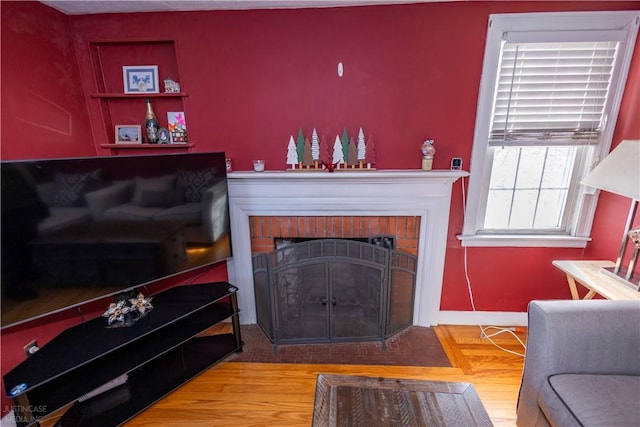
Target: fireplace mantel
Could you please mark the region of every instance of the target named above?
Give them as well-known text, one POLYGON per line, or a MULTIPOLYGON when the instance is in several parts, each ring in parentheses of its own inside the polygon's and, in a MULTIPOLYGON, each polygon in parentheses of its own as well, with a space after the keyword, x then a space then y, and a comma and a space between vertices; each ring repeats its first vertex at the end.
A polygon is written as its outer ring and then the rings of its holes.
POLYGON ((437 324, 440 302, 451 197, 452 184, 460 178, 469 175, 464 171, 436 170, 427 172, 416 170, 383 170, 383 171, 291 172, 268 171, 260 173, 252 172, 231 172, 228 177, 233 257, 228 262, 229 281, 239 288, 238 299, 241 312, 240 319, 243 324, 256 324, 255 299, 253 285, 249 216, 420 216, 420 228, 413 324, 420 326, 431 326, 437 324))

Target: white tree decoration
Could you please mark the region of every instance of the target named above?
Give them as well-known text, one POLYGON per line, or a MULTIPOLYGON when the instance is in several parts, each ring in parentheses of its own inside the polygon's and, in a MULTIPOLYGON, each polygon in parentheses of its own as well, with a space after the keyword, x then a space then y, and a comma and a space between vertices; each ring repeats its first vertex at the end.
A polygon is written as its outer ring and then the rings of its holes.
POLYGON ((362 128, 360 128, 359 131, 358 135, 357 150, 357 158, 359 162, 360 168, 362 168, 363 163, 366 157, 366 148, 364 136, 362 128))
POLYGON ((341 136, 337 136, 333 147, 333 154, 332 163, 335 164, 344 164, 344 160, 343 147, 340 137, 341 136))
POLYGON ((320 157, 320 148, 319 139, 315 128, 314 127, 312 134, 311 149, 312 159, 314 162, 314 167, 317 168, 320 157))
POLYGON ((296 169, 296 166, 299 162, 297 151, 297 147, 294 139, 291 135, 288 145, 287 150, 287 165, 291 165, 291 169, 296 169))

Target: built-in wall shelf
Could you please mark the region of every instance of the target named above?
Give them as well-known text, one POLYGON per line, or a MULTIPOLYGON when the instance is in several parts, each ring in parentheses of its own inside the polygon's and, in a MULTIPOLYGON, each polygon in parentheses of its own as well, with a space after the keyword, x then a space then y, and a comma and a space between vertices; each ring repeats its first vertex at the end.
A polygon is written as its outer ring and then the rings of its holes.
POLYGON ((173 98, 186 97, 189 95, 183 91, 178 93, 147 93, 137 94, 115 93, 94 93, 90 94, 90 97, 95 98, 104 98, 108 99, 113 98, 127 98, 131 99, 138 98, 173 98))
POLYGON ((191 148, 195 146, 194 144, 172 143, 174 144, 100 144, 100 147, 104 148, 113 149, 184 149, 191 148))
POLYGON ((182 150, 193 147, 193 143, 167 146, 152 144, 116 144, 116 126, 141 126, 143 136, 146 141, 145 124, 146 108, 145 99, 150 99, 160 128, 169 128, 167 113, 183 112, 189 130, 189 115, 186 111, 186 105, 189 95, 181 78, 177 48, 175 40, 148 40, 116 41, 90 41, 90 58, 93 74, 92 84, 88 89, 89 111, 96 148, 109 150, 111 155, 116 155, 123 150, 174 149, 182 150), (123 78, 123 66, 157 66, 158 92, 126 93, 123 78), (180 84, 180 92, 164 92, 164 80, 170 78, 180 84))

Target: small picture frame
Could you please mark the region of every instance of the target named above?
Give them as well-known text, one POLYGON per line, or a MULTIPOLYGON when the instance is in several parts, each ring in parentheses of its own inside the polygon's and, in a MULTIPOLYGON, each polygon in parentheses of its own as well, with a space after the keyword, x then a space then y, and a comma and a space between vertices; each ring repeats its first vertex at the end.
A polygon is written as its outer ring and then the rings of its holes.
POLYGON ((142 66, 123 66, 123 73, 124 93, 129 94, 154 93, 159 93, 159 88, 158 65, 144 65, 142 66))
POLYGON ((168 129, 171 135, 171 144, 184 144, 188 142, 187 133, 186 121, 184 112, 167 112, 168 129))
POLYGON ((141 125, 115 125, 115 144, 142 144, 141 125))
POLYGON ((167 128, 160 128, 158 131, 158 143, 161 144, 167 144, 171 143, 171 134, 167 128))

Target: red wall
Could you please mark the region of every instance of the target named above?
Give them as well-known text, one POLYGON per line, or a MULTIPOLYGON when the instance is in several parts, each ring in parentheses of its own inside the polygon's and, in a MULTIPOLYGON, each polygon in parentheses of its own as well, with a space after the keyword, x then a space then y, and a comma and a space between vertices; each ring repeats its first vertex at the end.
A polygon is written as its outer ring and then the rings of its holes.
MULTIPOLYGON (((89 41, 176 39, 181 83, 190 96, 184 100, 190 141, 196 143, 195 151, 226 151, 238 170, 250 170, 252 158, 265 158, 267 169, 284 170, 288 138, 301 127, 308 135, 314 127, 331 142, 345 126, 352 135, 361 127, 375 139, 379 169, 417 169, 420 165, 420 143, 428 137, 436 140, 435 168, 448 168, 452 156, 462 157, 466 169, 469 165, 488 14, 493 13, 549 11, 638 9, 640 2, 454 2, 385 6, 340 8, 65 16, 36 2, 2 2, 2 159, 109 154, 98 145, 110 141, 92 140, 84 94, 95 90, 89 56, 89 41), (344 78, 337 77, 337 62, 344 63, 344 78)), ((524 311, 529 300, 570 297, 564 277, 550 265, 553 259, 614 258, 628 208, 628 200, 603 193, 596 215, 592 242, 586 250, 542 248, 468 248, 468 264, 477 310, 524 311)), ((454 185, 441 307, 445 310, 470 310, 463 268, 463 250, 455 237, 462 229, 461 182, 454 185)), ((638 43, 614 141, 640 137, 640 47, 638 43)), ((65 325, 56 323, 2 335, 2 373, 22 359, 22 346, 33 337, 43 344, 65 325)), ((213 275, 225 276, 227 272, 218 270, 213 275)))
POLYGON ((2 35, 1 39, 2 65, 0 73, 1 113, 1 138, 0 155, 2 159, 16 159, 85 156, 97 154, 89 130, 89 118, 69 25, 68 17, 38 2, 1 2, 1 21, 2 35))
MULTIPOLYGON (((2 2, 0 6, 1 45, 0 94, 1 103, 0 156, 2 160, 96 155, 89 128, 89 120, 71 35, 68 17, 38 2, 2 2)), ((47 342, 65 328, 78 322, 77 318, 71 318, 67 315, 52 316, 43 321, 33 322, 26 327, 3 330, 0 338, 2 357, 1 362, 2 374, 24 359, 23 345, 36 338, 39 344, 47 342)), ((6 413, 10 403, 5 397, 4 383, 2 384, 2 413, 6 413)))
MULTIPOLYGON (((288 140, 300 127, 309 135, 314 126, 330 143, 345 126, 352 135, 360 127, 375 139, 379 169, 409 169, 420 167, 420 144, 427 136, 436 140, 435 168, 448 168, 451 157, 458 156, 469 166, 488 14, 505 12, 590 10, 638 8, 639 2, 451 2, 425 4, 293 10, 262 10, 160 14, 80 16, 71 18, 85 82, 92 73, 87 48, 90 41, 132 39, 176 39, 183 88, 191 95, 184 101, 190 137, 198 150, 225 150, 238 170, 250 170, 252 158, 264 158, 268 169, 284 170, 288 140), (337 77, 337 62, 344 63, 344 78, 337 77)), ((529 300, 570 297, 564 278, 551 264, 552 259, 581 259, 584 250, 548 248, 468 248, 468 264, 477 310, 524 311, 529 300)), ((470 310, 463 266, 464 251, 455 237, 462 229, 461 183, 455 183, 441 305, 443 310, 470 310)), ((614 207, 607 217, 624 216, 625 207, 614 207)), ((610 237, 599 238, 590 246, 609 246, 610 237)), ((633 124, 627 124, 626 138, 634 135, 633 124)), ((601 220, 595 230, 607 230, 610 226, 601 220)), ((640 78, 636 65, 631 80, 640 78)), ((613 257, 616 252, 603 251, 602 256, 613 257)), ((635 108, 627 101, 625 109, 635 108)))

